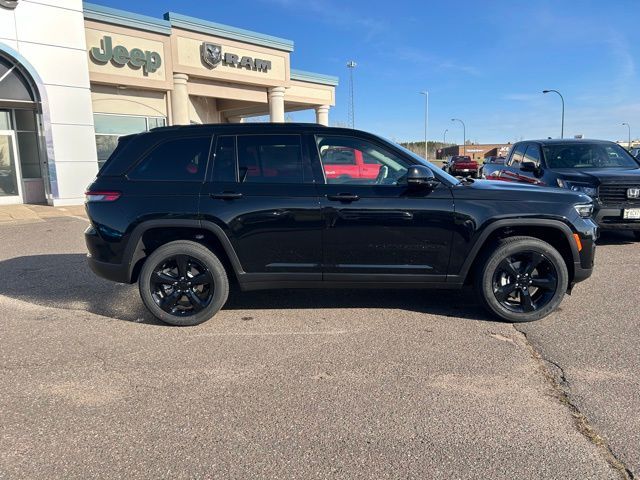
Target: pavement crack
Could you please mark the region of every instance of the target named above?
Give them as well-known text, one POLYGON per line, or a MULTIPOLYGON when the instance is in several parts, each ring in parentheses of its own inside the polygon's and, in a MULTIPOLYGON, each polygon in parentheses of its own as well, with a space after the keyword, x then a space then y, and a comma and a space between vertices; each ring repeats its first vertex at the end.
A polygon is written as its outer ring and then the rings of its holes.
POLYGON ((613 451, 609 444, 596 430, 590 423, 587 417, 571 399, 570 394, 568 381, 563 367, 556 362, 545 358, 535 347, 529 339, 526 333, 515 328, 516 332, 522 335, 525 344, 529 351, 531 356, 537 364, 541 373, 550 387, 554 397, 564 406, 568 409, 573 419, 577 430, 581 434, 591 443, 597 447, 609 465, 620 474, 621 478, 625 480, 636 480, 635 474, 613 451), (556 375, 553 370, 558 371, 556 375))

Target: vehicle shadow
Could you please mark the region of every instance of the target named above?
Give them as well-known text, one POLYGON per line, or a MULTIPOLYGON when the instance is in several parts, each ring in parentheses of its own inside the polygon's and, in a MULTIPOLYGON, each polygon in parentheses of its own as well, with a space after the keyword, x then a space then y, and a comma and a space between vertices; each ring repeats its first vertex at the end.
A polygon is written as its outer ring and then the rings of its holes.
POLYGON ((607 246, 622 245, 626 245, 634 243, 640 243, 635 238, 632 232, 618 231, 602 231, 600 237, 597 242, 596 241, 597 246, 607 246))
MULTIPOLYGON (((137 285, 116 284, 95 276, 88 267, 83 254, 56 254, 17 257, 0 262, 0 295, 39 305, 73 310, 86 311, 106 317, 154 325, 164 325, 149 314, 139 297, 137 285)), ((319 309, 364 308, 397 309, 437 315, 483 321, 496 321, 476 302, 472 293, 468 291, 426 290, 348 290, 344 289, 282 290, 241 292, 235 287, 224 310, 233 311, 289 309, 319 309)))

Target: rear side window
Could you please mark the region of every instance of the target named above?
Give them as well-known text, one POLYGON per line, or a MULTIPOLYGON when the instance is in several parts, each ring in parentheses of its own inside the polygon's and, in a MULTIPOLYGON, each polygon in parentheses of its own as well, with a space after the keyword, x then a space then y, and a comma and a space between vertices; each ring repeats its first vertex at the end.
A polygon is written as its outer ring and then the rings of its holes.
POLYGON ((239 181, 247 183, 304 183, 304 168, 300 135, 243 135, 237 137, 237 148, 239 181))
POLYGON ((203 182, 212 138, 206 135, 201 137, 184 137, 167 140, 156 145, 128 175, 129 179, 152 181, 182 181, 203 182))
POLYGON ((236 136, 220 136, 217 137, 213 160, 212 177, 212 182, 236 182, 236 136))

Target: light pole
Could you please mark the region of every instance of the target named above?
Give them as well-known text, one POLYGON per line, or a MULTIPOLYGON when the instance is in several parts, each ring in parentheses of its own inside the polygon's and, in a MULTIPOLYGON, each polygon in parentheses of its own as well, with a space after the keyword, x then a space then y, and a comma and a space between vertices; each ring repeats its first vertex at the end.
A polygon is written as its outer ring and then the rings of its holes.
POLYGON ((446 143, 446 137, 448 130, 449 129, 445 129, 443 135, 443 147, 446 143))
POLYGON ((545 90, 541 93, 546 94, 552 92, 553 92, 560 96, 562 104, 562 112, 561 133, 561 139, 563 139, 564 131, 564 126, 565 108, 564 99, 562 95, 559 91, 555 90, 545 90))
POLYGON ((463 127, 463 155, 466 155, 466 127, 465 123, 461 120, 460 119, 452 118, 451 121, 453 122, 457 121, 461 123, 463 127))
POLYGON ((627 126, 628 130, 628 150, 631 150, 631 132, 630 125, 627 123, 626 122, 622 123, 623 126, 627 126))
POLYGON ((429 92, 427 91, 421 91, 419 93, 425 96, 425 124, 424 128, 425 148, 425 160, 428 160, 428 122, 429 100, 429 92))
POLYGON ((356 128, 355 127, 355 118, 354 95, 354 86, 353 71, 357 65, 355 61, 352 60, 347 63, 347 67, 349 68, 350 76, 350 88, 349 93, 350 99, 348 120, 349 120, 352 129, 356 128))

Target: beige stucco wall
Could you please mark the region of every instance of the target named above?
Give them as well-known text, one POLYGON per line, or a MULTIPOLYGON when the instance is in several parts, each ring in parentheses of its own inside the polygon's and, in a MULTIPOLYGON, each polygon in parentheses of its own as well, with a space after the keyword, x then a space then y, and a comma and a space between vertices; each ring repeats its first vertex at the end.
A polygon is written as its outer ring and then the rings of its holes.
POLYGON ((151 116, 167 116, 167 105, 166 94, 162 92, 148 91, 131 89, 123 90, 113 86, 101 85, 92 85, 92 104, 94 113, 104 113, 130 115, 151 116))
POLYGON ((313 104, 327 105, 331 106, 335 105, 335 89, 334 87, 291 80, 285 94, 285 99, 292 102, 313 104))
POLYGON ((204 97, 190 96, 190 106, 189 111, 190 117, 190 121, 200 124, 213 123, 220 123, 220 116, 217 109, 216 100, 217 99, 204 97))

